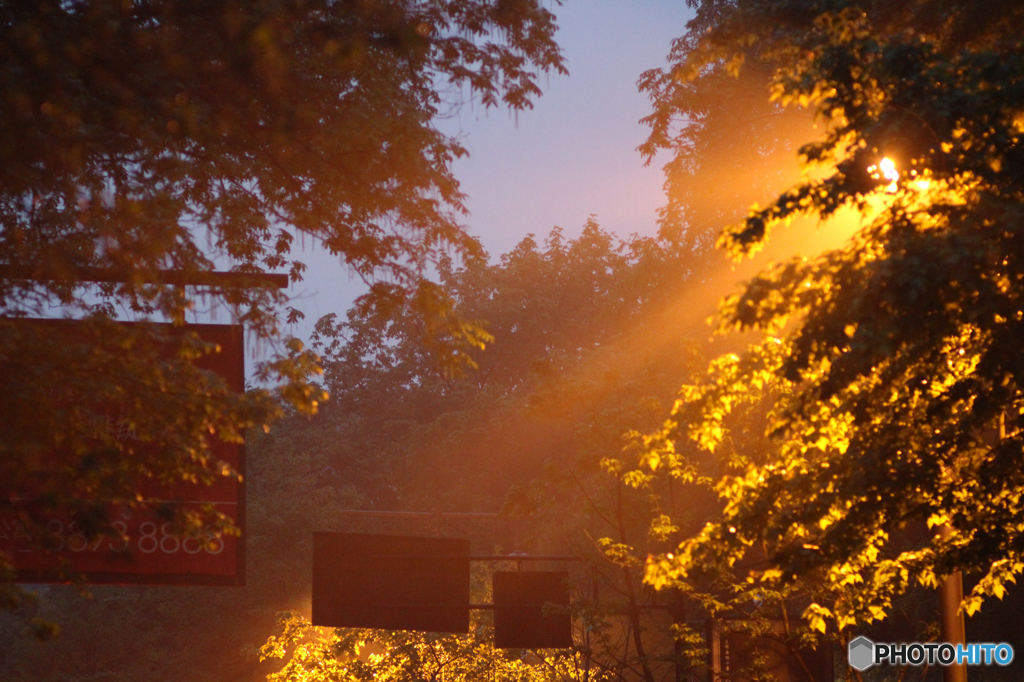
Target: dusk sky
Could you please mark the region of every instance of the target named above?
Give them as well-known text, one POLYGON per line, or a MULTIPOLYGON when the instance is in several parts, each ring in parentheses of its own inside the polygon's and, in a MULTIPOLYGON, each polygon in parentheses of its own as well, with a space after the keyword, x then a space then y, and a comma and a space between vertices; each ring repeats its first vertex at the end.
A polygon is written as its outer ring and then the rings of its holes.
MULTIPOLYGON (((672 40, 683 34, 690 11, 682 0, 570 0, 555 9, 560 29, 557 38, 565 54, 570 76, 553 76, 543 84, 544 93, 532 109, 515 116, 504 110, 465 105, 456 117, 438 122, 444 132, 459 136, 471 157, 457 161, 454 170, 468 196, 469 215, 463 220, 470 233, 479 237, 494 260, 531 232, 542 238, 557 224, 571 237, 578 234, 589 214, 596 214, 602 226, 622 237, 635 233, 653 235, 656 231, 656 211, 663 203, 661 162, 645 168, 636 148, 645 138, 646 130, 638 121, 651 111, 646 96, 637 91, 636 83, 643 70, 663 66, 672 40)), ((330 256, 308 253, 302 254, 309 267, 305 281, 291 288, 294 303, 308 318, 291 332, 304 340, 319 317, 332 311, 343 315, 353 297, 362 291, 330 256)))

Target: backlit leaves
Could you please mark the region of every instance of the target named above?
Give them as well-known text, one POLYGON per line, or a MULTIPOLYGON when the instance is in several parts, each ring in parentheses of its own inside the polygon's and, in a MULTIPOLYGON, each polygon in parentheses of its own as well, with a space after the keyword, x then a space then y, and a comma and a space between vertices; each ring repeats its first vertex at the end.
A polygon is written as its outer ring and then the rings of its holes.
POLYGON ((796 3, 777 0, 748 0, 729 7, 677 53, 681 74, 693 77, 717 61, 739 54, 774 66, 771 89, 776 102, 813 108, 825 132, 800 150, 806 164, 817 169, 798 184, 723 233, 718 245, 737 258, 753 252, 780 225, 803 215, 827 220, 843 211, 860 216, 860 230, 839 250, 772 264, 722 304, 720 328, 766 332, 765 339, 743 354, 716 359, 701 382, 685 387, 662 431, 647 437, 640 465, 658 475, 666 445, 687 440, 729 459, 715 487, 724 504, 722 516, 681 546, 674 560, 649 564, 648 580, 657 585, 711 565, 736 569, 754 552, 767 568, 743 568, 755 585, 815 585, 820 597, 804 614, 816 631, 833 622, 840 628, 883 617, 897 596, 916 583, 931 587, 954 569, 979 570, 986 576, 964 602, 967 610, 977 609, 985 595, 999 596, 1016 573, 1024 543, 1024 479, 1019 472, 1024 422, 1024 370, 1019 351, 1024 303, 1024 240, 1021 233, 1024 169, 1018 115, 1024 107, 1024 48, 1006 23, 975 22, 977 3, 935 0, 885 14, 873 3, 796 3), (740 405, 770 404, 764 430, 771 442, 734 452, 733 445, 750 424, 737 416, 740 405), (953 17, 941 26, 923 18, 926 11, 953 17), (956 529, 947 540, 939 536, 937 523, 956 529))

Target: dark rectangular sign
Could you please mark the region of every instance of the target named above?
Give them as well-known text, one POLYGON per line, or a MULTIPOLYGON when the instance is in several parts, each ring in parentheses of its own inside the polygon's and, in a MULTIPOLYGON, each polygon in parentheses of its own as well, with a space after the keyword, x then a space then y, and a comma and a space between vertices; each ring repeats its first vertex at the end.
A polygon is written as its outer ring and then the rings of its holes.
MULTIPOLYGON (((12 558, 19 582, 53 582, 59 580, 54 570, 66 561, 89 583, 141 584, 242 585, 245 581, 245 547, 241 537, 212 537, 204 541, 176 537, 171 531, 171 525, 157 514, 157 508, 172 505, 196 506, 207 503, 226 515, 244 532, 244 483, 225 477, 210 486, 183 483, 168 487, 140 484, 140 491, 154 501, 141 508, 112 508, 109 513, 114 525, 127 540, 105 538, 89 543, 75 522, 55 517, 48 523, 58 544, 53 551, 42 551, 32 543, 19 519, 19 507, 28 508, 33 504, 31 499, 17 499, 5 508, 0 508, 0 550, 12 558)), ((220 352, 207 355, 195 361, 196 366, 222 375, 234 391, 244 391, 243 327, 232 325, 187 325, 187 331, 196 332, 201 339, 219 345, 220 352)), ((210 443, 214 458, 224 461, 244 475, 244 446, 214 440, 210 443)), ((74 322, 63 321, 41 322, 63 326, 72 334, 74 322)))
POLYGON ((494 572, 493 577, 493 596, 495 611, 495 647, 500 648, 522 648, 526 649, 567 648, 573 646, 571 617, 567 610, 570 603, 567 572, 526 571, 522 572, 494 572))
POLYGON ((322 626, 465 633, 469 631, 470 541, 457 539, 318 532, 314 534, 312 607, 312 624, 322 626))

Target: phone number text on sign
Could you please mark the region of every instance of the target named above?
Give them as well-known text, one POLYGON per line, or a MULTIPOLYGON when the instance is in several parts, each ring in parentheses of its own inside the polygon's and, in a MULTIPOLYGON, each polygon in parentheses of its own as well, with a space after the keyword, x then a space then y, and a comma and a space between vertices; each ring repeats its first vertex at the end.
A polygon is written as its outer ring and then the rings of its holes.
MULTIPOLYGON (((111 524, 120 534, 120 539, 102 537, 89 541, 79 523, 74 521, 68 523, 66 530, 64 522, 54 519, 47 524, 55 544, 53 551, 60 552, 66 550, 75 553, 88 551, 93 552, 104 550, 115 553, 124 553, 131 549, 147 554, 151 554, 158 551, 167 554, 174 554, 180 550, 188 554, 198 554, 204 550, 210 554, 220 554, 224 548, 223 538, 211 535, 202 540, 194 537, 181 538, 175 535, 171 523, 165 522, 159 525, 151 520, 138 524, 138 531, 134 538, 128 534, 128 525, 122 521, 116 521, 111 524)), ((12 538, 28 538, 21 527, 21 521, 4 522, 3 540, 10 532, 12 538)))
MULTIPOLYGON (((220 583, 219 577, 228 578, 236 575, 239 546, 236 537, 209 534, 202 537, 182 536, 175 533, 173 525, 146 511, 124 512, 111 525, 118 535, 88 538, 79 522, 52 518, 47 523, 47 550, 40 549, 27 532, 15 509, 0 512, 0 550, 15 558, 21 572, 28 577, 37 572, 42 580, 53 580, 45 574, 69 560, 76 570, 84 573, 91 582, 137 582, 141 576, 146 583, 203 582, 220 583), (190 580, 173 579, 180 574, 190 580)), ((231 516, 235 516, 237 503, 221 502, 213 505, 231 516)))

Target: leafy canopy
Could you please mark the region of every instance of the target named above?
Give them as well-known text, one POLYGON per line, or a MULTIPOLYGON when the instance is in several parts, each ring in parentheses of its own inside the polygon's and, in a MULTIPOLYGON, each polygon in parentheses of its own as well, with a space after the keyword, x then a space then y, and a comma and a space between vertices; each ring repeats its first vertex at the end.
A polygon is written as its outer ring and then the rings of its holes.
POLYGON ((675 454, 674 442, 691 439, 710 452, 730 441, 733 410, 752 401, 772 400, 767 429, 775 445, 767 451, 734 453, 730 470, 716 484, 725 506, 720 518, 648 568, 648 581, 663 585, 704 566, 742 567, 752 589, 798 583, 824 585, 824 598, 804 613, 819 630, 883 617, 895 597, 916 583, 931 587, 953 570, 980 571, 984 577, 963 604, 970 613, 1024 569, 1024 477, 1020 465, 1024 435, 1024 366, 1018 346, 1024 330, 1024 49, 1018 29, 1024 10, 1018 3, 929 0, 907 3, 806 0, 742 0, 701 3, 694 25, 707 26, 676 58, 669 75, 686 83, 720 63, 742 73, 748 62, 771 66, 768 86, 775 102, 812 108, 825 131, 799 151, 808 172, 802 181, 721 234, 719 246, 738 258, 758 250, 775 227, 801 216, 819 217, 825 230, 840 211, 859 214, 861 227, 844 247, 813 257, 797 257, 770 266, 722 303, 721 329, 760 330, 765 337, 746 352, 716 359, 702 381, 685 387, 667 423, 645 439, 647 463, 672 468, 690 464, 675 454))
MULTIPOLYGON (((326 395, 307 379, 318 361, 294 339, 282 348, 281 318, 299 318, 283 295, 257 287, 260 272, 284 271, 297 282, 306 267, 291 253, 296 239, 321 245, 372 286, 362 305, 384 307, 410 301, 444 339, 476 341, 461 324, 443 316, 444 296, 423 275, 443 252, 460 259, 480 249, 456 222, 464 200, 449 165, 466 150, 432 126, 433 119, 464 99, 477 98, 486 106, 529 107, 541 72, 564 72, 552 13, 537 0, 280 0, 261 2, 75 0, 70 2, 0 2, 0 372, 5 387, 0 396, 0 474, 16 486, 30 473, 47 480, 51 508, 71 512, 71 498, 85 494, 134 505, 139 477, 171 481, 234 475, 209 457, 210 440, 238 441, 251 426, 266 425, 286 407, 311 413, 326 395), (217 377, 190 367, 190 360, 216 350, 191 335, 152 325, 120 326, 114 319, 165 321, 182 328, 189 313, 208 313, 209 296, 228 305, 231 319, 246 326, 250 340, 269 344, 281 354, 259 367, 258 377, 280 385, 276 396, 263 389, 236 394, 217 377), (47 334, 16 319, 58 315, 86 320, 79 334, 47 334), (116 438, 103 415, 113 412, 135 432, 140 444, 116 438), (229 287, 210 273, 225 269, 253 276, 229 287)), ((91 532, 109 531, 100 513, 91 532)))

